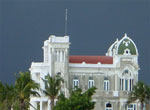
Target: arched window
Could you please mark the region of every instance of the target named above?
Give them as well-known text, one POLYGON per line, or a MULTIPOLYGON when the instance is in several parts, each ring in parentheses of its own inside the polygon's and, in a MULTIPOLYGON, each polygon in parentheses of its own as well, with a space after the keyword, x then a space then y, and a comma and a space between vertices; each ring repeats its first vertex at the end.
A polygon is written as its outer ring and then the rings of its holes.
POLYGON ((110 103, 106 103, 105 110, 114 110, 112 108, 112 104, 110 103))
POLYGON ((132 91, 133 85, 133 78, 130 71, 127 69, 125 69, 122 74, 122 75, 120 79, 120 90, 127 91, 132 91))
POLYGON ((137 110, 137 105, 135 104, 131 104, 127 106, 127 110, 137 110))
POLYGON ((57 72, 57 75, 61 76, 61 72, 57 72))

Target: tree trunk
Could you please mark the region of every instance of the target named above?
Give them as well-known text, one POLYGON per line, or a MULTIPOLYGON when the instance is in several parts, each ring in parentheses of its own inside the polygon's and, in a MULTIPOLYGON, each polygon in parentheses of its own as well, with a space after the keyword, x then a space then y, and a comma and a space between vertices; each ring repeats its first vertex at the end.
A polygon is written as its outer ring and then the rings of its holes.
POLYGON ((21 101, 20 110, 25 110, 25 105, 24 101, 21 101))
POLYGON ((54 99, 51 99, 51 110, 54 110, 54 99))
POLYGON ((141 110, 143 110, 143 107, 144 105, 142 101, 141 106, 141 110))

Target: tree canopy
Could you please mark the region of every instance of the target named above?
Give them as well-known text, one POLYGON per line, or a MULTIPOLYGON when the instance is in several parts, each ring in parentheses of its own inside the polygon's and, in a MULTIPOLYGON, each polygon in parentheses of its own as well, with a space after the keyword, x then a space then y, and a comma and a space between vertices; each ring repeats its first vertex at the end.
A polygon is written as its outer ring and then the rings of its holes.
POLYGON ((39 87, 39 85, 32 80, 31 77, 30 73, 28 72, 20 72, 18 76, 16 76, 16 80, 14 85, 12 85, 4 84, 0 82, 0 110, 11 110, 12 107, 13 109, 14 110, 26 110, 29 108, 30 102, 29 104, 30 99, 30 95, 38 95, 38 93, 32 89, 38 89, 39 87))
POLYGON ((137 101, 140 102, 141 106, 141 110, 143 110, 144 103, 148 103, 148 102, 150 99, 150 87, 146 85, 142 82, 138 82, 133 88, 133 89, 129 95, 127 103, 128 105, 133 102, 137 101))
POLYGON ((92 102, 92 97, 95 92, 96 88, 94 87, 91 88, 87 90, 88 91, 82 92, 83 91, 79 88, 78 88, 75 90, 71 90, 70 95, 67 99, 63 94, 60 94, 60 95, 57 102, 55 108, 54 106, 54 110, 90 110, 94 109, 95 102, 93 100, 92 102))
POLYGON ((51 101, 51 110, 53 110, 54 104, 54 102, 57 97, 59 92, 60 92, 63 80, 60 76, 61 75, 51 76, 48 74, 45 78, 44 80, 43 78, 43 80, 45 84, 45 90, 42 91, 47 95, 45 96, 48 96, 51 101))

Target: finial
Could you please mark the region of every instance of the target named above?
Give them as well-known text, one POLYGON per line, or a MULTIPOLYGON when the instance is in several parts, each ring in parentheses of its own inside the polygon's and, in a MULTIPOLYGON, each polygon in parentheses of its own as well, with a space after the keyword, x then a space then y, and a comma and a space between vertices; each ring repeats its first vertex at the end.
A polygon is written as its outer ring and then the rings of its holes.
POLYGON ((124 37, 127 37, 127 33, 126 34, 125 32, 124 37))
POLYGON ((116 41, 118 42, 119 41, 117 37, 116 41))

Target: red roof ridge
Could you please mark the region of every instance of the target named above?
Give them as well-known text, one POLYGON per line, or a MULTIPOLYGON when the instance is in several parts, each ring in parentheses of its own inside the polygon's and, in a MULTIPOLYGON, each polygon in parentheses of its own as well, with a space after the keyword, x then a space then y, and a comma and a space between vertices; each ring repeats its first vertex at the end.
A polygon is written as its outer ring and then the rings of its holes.
POLYGON ((99 55, 70 55, 71 57, 74 56, 80 56, 83 57, 81 56, 93 57, 113 57, 111 56, 99 55))
POLYGON ((106 56, 104 55, 69 55, 72 56, 106 56))
POLYGON ((69 62, 72 63, 82 63, 83 62, 91 64, 97 64, 99 62, 102 64, 113 64, 113 57, 107 56, 95 56, 83 55, 85 56, 81 55, 72 55, 70 56, 69 57, 69 62))

